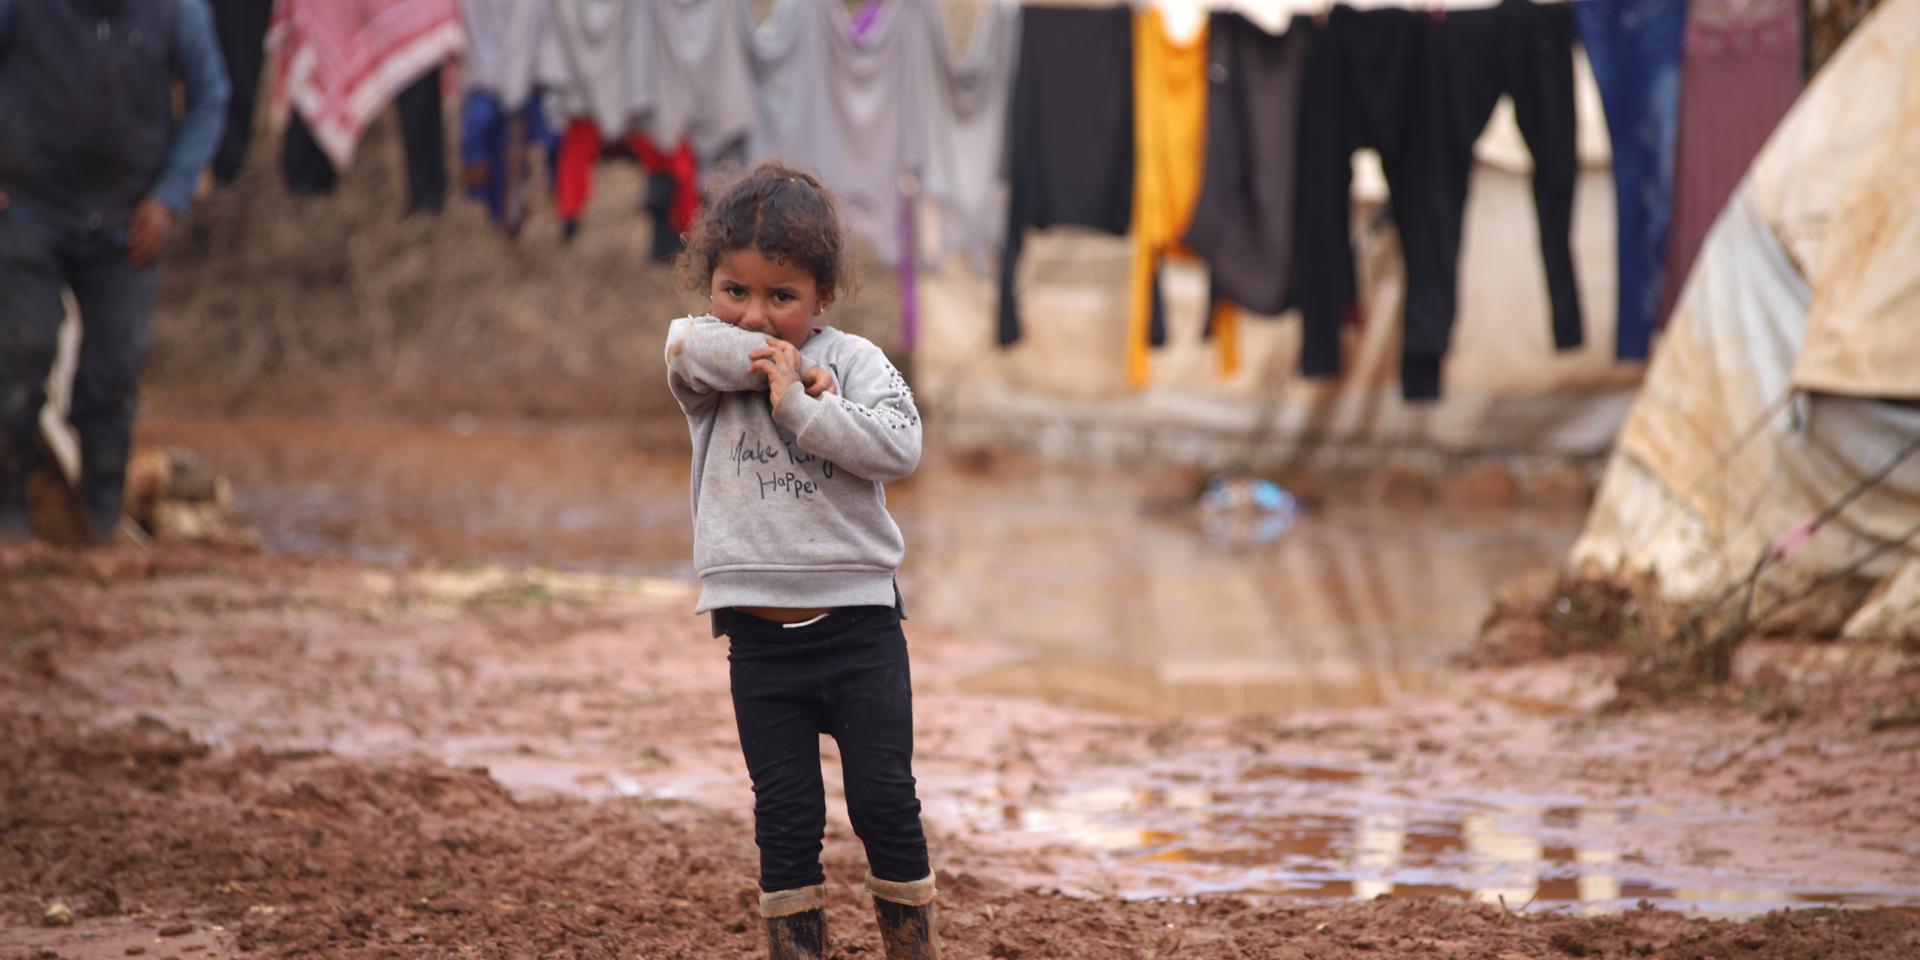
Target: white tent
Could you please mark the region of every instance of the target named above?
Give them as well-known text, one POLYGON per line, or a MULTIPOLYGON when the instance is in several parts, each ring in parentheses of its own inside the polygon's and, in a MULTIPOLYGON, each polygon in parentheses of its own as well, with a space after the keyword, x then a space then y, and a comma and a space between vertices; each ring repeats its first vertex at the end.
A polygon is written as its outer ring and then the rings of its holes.
POLYGON ((1601 576, 1652 576, 1663 599, 1691 603, 1728 594, 1752 578, 1758 583, 1756 613, 1816 590, 1848 596, 1840 608, 1803 606, 1800 629, 1835 629, 1851 616, 1852 631, 1914 636, 1920 609, 1920 571, 1894 576, 1901 566, 1920 563, 1914 536, 1920 525, 1920 0, 1891 0, 1866 21, 1810 86, 1755 161, 1707 240, 1617 444, 1585 533, 1572 552, 1577 572, 1601 576), (1886 578, 1875 599, 1859 609, 1858 583, 1886 578))

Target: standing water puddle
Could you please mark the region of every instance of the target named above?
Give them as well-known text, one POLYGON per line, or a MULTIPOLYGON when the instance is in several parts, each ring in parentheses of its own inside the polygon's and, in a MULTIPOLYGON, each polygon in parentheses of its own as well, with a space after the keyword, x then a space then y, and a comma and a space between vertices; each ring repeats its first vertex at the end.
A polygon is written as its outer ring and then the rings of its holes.
POLYGON ((958 802, 952 812, 977 824, 1030 832, 1102 851, 1109 875, 1128 879, 1110 891, 1127 897, 1182 896, 1221 892, 1315 898, 1373 898, 1385 895, 1471 899, 1519 910, 1531 904, 1596 913, 1616 912, 1646 900, 1658 906, 1736 917, 1794 905, 1911 906, 1920 903, 1920 889, 1816 890, 1764 885, 1695 865, 1651 864, 1620 851, 1645 821, 1696 822, 1704 830, 1739 835, 1761 825, 1733 823, 1725 811, 1687 812, 1569 804, 1569 798, 1508 797, 1467 801, 1429 800, 1364 786, 1362 775, 1349 771, 1315 771, 1289 789, 1260 785, 1223 788, 1163 782, 1146 788, 1118 783, 1046 797, 1043 804, 1011 802, 985 789, 958 802))
MULTIPOLYGON (((1188 481, 1168 471, 1013 465, 982 469, 932 458, 913 479, 888 491, 910 547, 901 587, 916 621, 1005 643, 1022 655, 964 680, 966 691, 1041 698, 1154 717, 1381 705, 1402 692, 1432 690, 1446 678, 1446 659, 1467 647, 1498 586, 1521 574, 1558 564, 1583 520, 1577 509, 1332 506, 1265 544, 1224 543, 1202 534, 1188 481)), ((1732 914, 1806 904, 1920 904, 1920 889, 1827 891, 1771 887, 1621 856, 1622 838, 1651 823, 1700 822, 1733 835, 1758 828, 1730 813, 1600 806, 1579 798, 1414 798, 1341 767, 1274 764, 1241 768, 1247 757, 1215 757, 1065 793, 1008 798, 989 782, 927 798, 933 815, 1096 851, 1124 881, 1111 891, 1135 897, 1229 891, 1337 898, 1424 894, 1614 910, 1642 900, 1732 914), (1230 779, 1195 777, 1194 769, 1236 770, 1230 779)), ((458 428, 147 419, 142 441, 190 447, 233 479, 237 511, 268 549, 342 553, 373 562, 501 563, 690 578, 691 538, 683 454, 643 452, 629 436, 605 427, 458 428)), ((615 770, 527 760, 524 780, 605 796, 639 792, 615 770)))

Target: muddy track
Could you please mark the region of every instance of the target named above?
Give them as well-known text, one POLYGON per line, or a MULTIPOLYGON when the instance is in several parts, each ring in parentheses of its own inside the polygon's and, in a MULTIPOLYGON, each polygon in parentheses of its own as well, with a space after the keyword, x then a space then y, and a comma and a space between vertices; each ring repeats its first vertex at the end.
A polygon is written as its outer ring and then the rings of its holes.
MULTIPOLYGON (((421 762, 378 765, 326 756, 278 756, 253 749, 218 754, 157 722, 81 731, 63 716, 9 711, 0 715, 7 831, 0 858, 6 925, 0 935, 21 957, 118 955, 84 939, 91 926, 104 924, 112 946, 151 932, 159 954, 184 935, 201 933, 210 956, 755 957, 765 949, 739 869, 753 858, 746 823, 688 804, 515 799, 484 773, 421 762), (51 901, 66 903, 79 917, 72 929, 33 930, 51 901)), ((952 957, 1487 957, 1904 957, 1920 946, 1920 918, 1893 912, 1813 911, 1777 914, 1744 923, 1713 922, 1646 910, 1615 917, 1514 916, 1498 907, 1416 899, 1313 907, 1255 906, 1230 897, 1177 903, 1092 900, 1010 887, 962 872, 942 879, 941 924, 952 957)), ((855 851, 842 842, 830 849, 830 928, 840 956, 877 956, 879 947, 854 880, 860 869, 855 851)))
MULTIPOLYGON (((0 957, 236 956, 297 957, 748 957, 764 955, 751 886, 754 860, 717 654, 685 612, 686 596, 644 581, 427 567, 367 567, 344 561, 177 548, 81 553, 30 547, 0 549, 0 957), (631 785, 568 780, 569 794, 541 788, 543 765, 611 753, 631 785), (704 783, 683 799, 664 799, 666 783, 704 783), (72 926, 42 925, 56 903, 73 914, 72 926)), ((1462 784, 1546 776, 1556 753, 1605 781, 1664 791, 1688 776, 1776 812, 1781 831, 1843 847, 1879 836, 1889 865, 1911 861, 1912 804, 1896 792, 1920 732, 1870 733, 1845 710, 1800 728, 1759 728, 1736 717, 1543 720, 1490 704, 1485 725, 1452 729, 1433 717, 1336 721, 1263 718, 1169 724, 967 696, 952 681, 979 653, 962 640, 921 627, 915 635, 927 685, 925 781, 933 795, 984 769, 1043 797, 1070 782, 1128 766, 1228 750, 1264 771, 1302 769, 1303 756, 1344 752, 1414 785, 1413 768, 1440 765, 1462 784), (1789 815, 1824 801, 1801 792, 1808 771, 1859 792, 1825 799, 1853 813, 1789 815), (1689 739, 1680 731, 1704 724, 1715 736, 1689 739)), ((1920 950, 1920 918, 1907 911, 1802 910, 1729 923, 1642 909, 1611 917, 1410 896, 1362 903, 1232 895, 1143 900, 1091 894, 1084 879, 1107 867, 1069 850, 1024 847, 997 830, 942 816, 930 822, 942 872, 941 928, 951 957, 1910 957, 1920 950)), ((837 820, 826 845, 836 955, 878 957, 857 843, 837 820)))

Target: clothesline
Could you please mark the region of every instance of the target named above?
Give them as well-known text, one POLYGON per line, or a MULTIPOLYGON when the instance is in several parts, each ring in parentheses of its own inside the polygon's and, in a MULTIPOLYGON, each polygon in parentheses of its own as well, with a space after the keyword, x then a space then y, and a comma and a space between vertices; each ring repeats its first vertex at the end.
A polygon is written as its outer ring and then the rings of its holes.
MULTIPOLYGON (((1134 306, 1125 325, 1132 381, 1146 381, 1145 349, 1165 340, 1156 280, 1161 256, 1198 252, 1214 277, 1211 321, 1230 369, 1236 302, 1268 315, 1299 306, 1307 319, 1302 371, 1314 377, 1341 373, 1341 325, 1359 312, 1347 222, 1355 149, 1375 150, 1408 272, 1403 386, 1410 399, 1437 397, 1453 319, 1461 219, 1476 147, 1497 100, 1512 98, 1523 137, 1535 191, 1556 348, 1577 347, 1583 330, 1566 234, 1578 158, 1574 138, 1576 33, 1595 65, 1612 138, 1619 205, 1620 355, 1641 356, 1664 289, 1669 297, 1680 277, 1660 277, 1671 192, 1653 123, 1673 124, 1683 24, 1688 69, 1714 70, 1713 57, 1789 46, 1770 19, 1793 0, 1643 0, 1662 15, 1642 17, 1605 0, 1147 0, 1141 3, 980 4, 974 33, 957 49, 940 0, 875 0, 856 17, 837 0, 781 0, 756 24, 748 0, 279 0, 275 95, 311 117, 322 146, 341 164, 380 93, 427 54, 469 49, 462 143, 469 184, 510 231, 522 220, 532 156, 551 157, 556 207, 571 230, 582 210, 600 152, 616 145, 649 170, 660 255, 696 209, 701 172, 775 156, 815 169, 842 199, 849 225, 913 288, 912 270, 958 253, 984 271, 1000 251, 1002 343, 1020 336, 1014 279, 1024 230, 1072 223, 1136 237, 1134 306), (1240 89, 1263 61, 1276 69, 1270 87, 1240 89), (1687 3, 1706 11, 1698 27, 1685 21, 1687 3)), ((1732 182, 1785 103, 1738 113, 1743 133, 1680 150, 1699 169, 1732 182)), ((1692 193, 1686 211, 1717 209, 1716 185, 1692 193)), ((1774 87, 1741 80, 1723 98, 1774 87)))

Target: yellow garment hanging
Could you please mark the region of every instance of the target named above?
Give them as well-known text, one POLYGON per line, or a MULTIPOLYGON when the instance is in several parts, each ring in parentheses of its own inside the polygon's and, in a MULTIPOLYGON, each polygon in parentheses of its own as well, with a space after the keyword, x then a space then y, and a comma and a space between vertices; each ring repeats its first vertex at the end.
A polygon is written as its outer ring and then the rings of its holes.
MULTIPOLYGON (((1178 244, 1187 229, 1201 189, 1205 150, 1208 78, 1208 32, 1205 24, 1190 42, 1180 45, 1168 37, 1160 11, 1150 6, 1135 17, 1134 82, 1136 173, 1132 219, 1132 274, 1127 347, 1129 383, 1138 388, 1149 381, 1150 322, 1154 280, 1163 257, 1168 255, 1193 256, 1178 244)), ((1223 373, 1238 369, 1237 310, 1223 306, 1215 310, 1212 327, 1220 350, 1223 373)))

